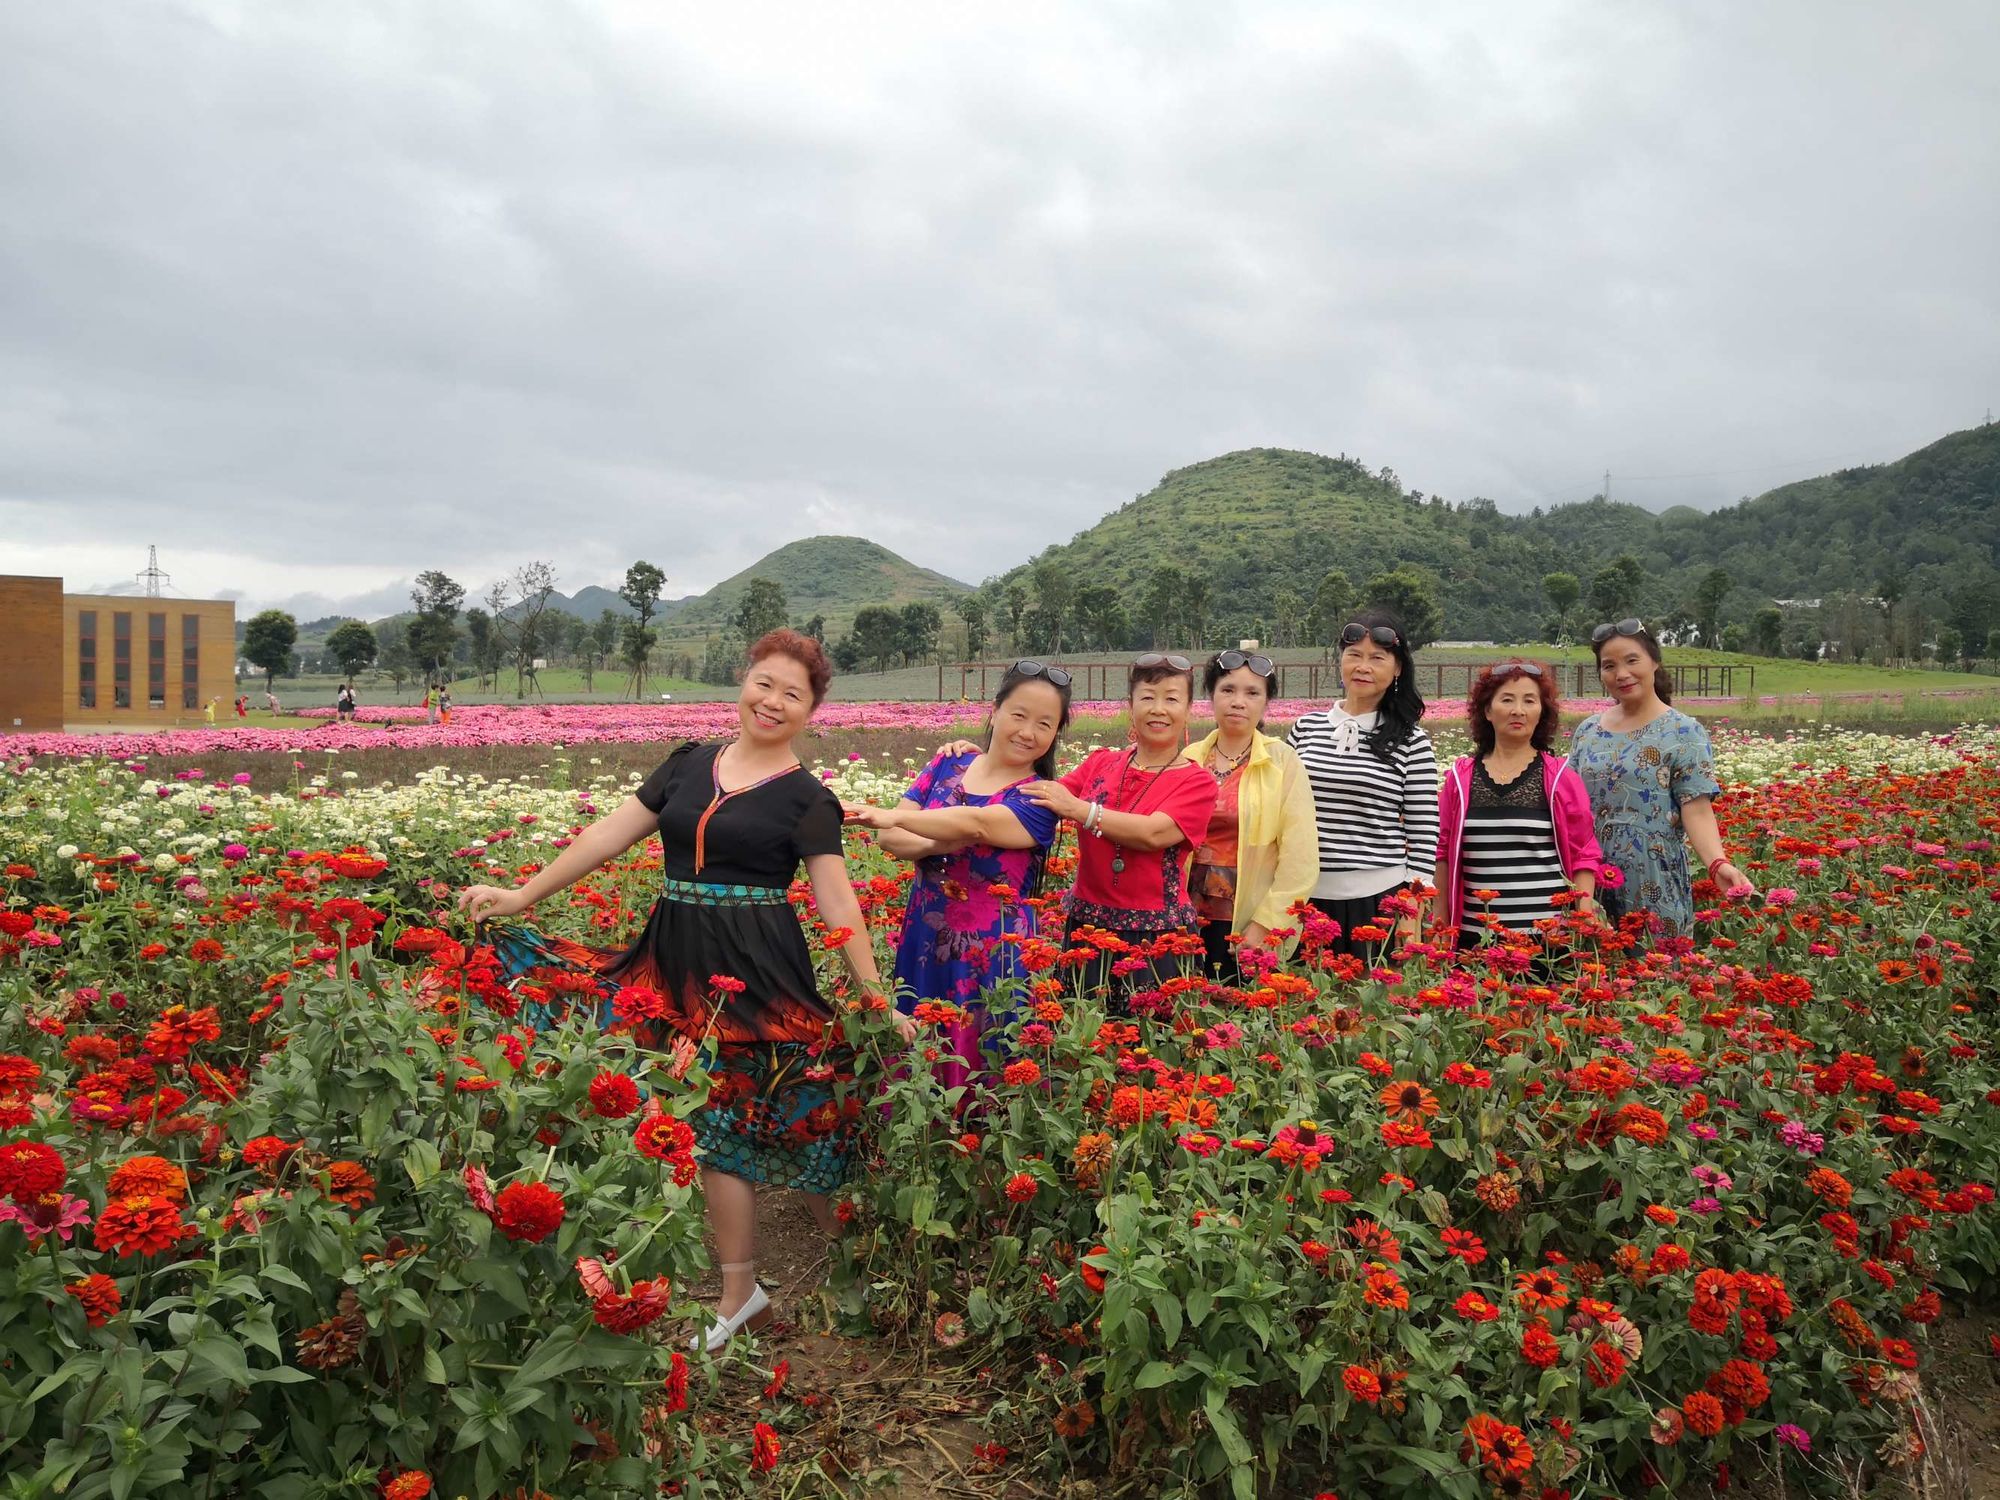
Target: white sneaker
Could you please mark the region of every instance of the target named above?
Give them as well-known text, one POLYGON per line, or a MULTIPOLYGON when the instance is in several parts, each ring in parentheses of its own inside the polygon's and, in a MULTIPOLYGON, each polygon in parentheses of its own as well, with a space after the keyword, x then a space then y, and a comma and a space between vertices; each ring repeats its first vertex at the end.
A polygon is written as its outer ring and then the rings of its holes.
MULTIPOLYGON (((746 1328, 759 1332, 772 1321, 774 1314, 769 1298, 761 1284, 757 1284, 741 1308, 727 1318, 717 1318, 710 1323, 705 1336, 706 1351, 712 1354, 722 1349, 736 1333, 746 1328)), ((690 1347, 701 1349, 704 1344, 704 1336, 698 1332, 691 1340, 690 1347)))

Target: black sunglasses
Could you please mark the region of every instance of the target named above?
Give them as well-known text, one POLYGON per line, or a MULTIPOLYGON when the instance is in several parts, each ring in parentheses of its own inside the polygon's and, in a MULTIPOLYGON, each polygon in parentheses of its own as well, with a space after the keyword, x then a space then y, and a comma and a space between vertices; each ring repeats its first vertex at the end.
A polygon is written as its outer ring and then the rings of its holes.
POLYGON ((1042 677, 1058 689, 1068 689, 1072 682, 1072 675, 1065 670, 1030 659, 1024 659, 1014 663, 1009 672, 1027 678, 1042 677))
POLYGON ((1351 622, 1344 627, 1338 639, 1342 647, 1354 646, 1366 638, 1382 646, 1392 648, 1400 644, 1400 636, 1393 628, 1382 625, 1367 627, 1358 622, 1351 622))
POLYGON ((1638 635, 1644 628, 1642 619, 1636 617, 1628 617, 1614 623, 1609 622, 1600 624, 1593 630, 1590 638, 1593 645, 1600 645, 1606 641, 1619 636, 1632 637, 1638 635))
POLYGON ((1217 654, 1216 663, 1221 672, 1230 672, 1247 667, 1261 677, 1270 678, 1275 676, 1275 665, 1268 656, 1231 649, 1217 654))
POLYGON ((1136 657, 1132 664, 1133 668, 1142 670, 1157 667, 1164 664, 1179 672, 1192 672, 1192 665, 1188 658, 1177 654, 1164 654, 1156 652, 1147 652, 1136 657))
POLYGON ((1530 662, 1510 662, 1494 667, 1493 674, 1496 679, 1515 674, 1525 674, 1537 679, 1543 678, 1544 672, 1538 664, 1530 662))

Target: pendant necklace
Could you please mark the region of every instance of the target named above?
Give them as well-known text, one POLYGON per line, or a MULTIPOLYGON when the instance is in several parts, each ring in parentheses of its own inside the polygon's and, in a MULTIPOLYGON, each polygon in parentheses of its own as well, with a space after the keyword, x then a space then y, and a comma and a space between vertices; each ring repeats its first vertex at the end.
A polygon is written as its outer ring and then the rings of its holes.
POLYGON ((1241 754, 1233 757, 1227 756, 1221 751, 1218 744, 1217 748, 1211 751, 1209 769, 1219 785, 1226 782, 1229 776, 1245 764, 1251 753, 1251 748, 1247 747, 1241 754))
MULTIPOLYGON (((1112 807, 1116 811, 1128 811, 1135 816, 1140 815, 1147 790, 1156 789, 1166 770, 1171 768, 1173 761, 1157 769, 1155 782, 1152 788, 1141 787, 1133 808, 1127 809, 1112 807)), ((1136 767, 1137 752, 1135 748, 1129 755, 1120 777, 1117 789, 1112 798, 1113 803, 1122 799, 1127 777, 1136 767)), ((1123 847, 1113 842, 1114 856, 1110 865, 1114 885, 1126 867, 1123 847)))

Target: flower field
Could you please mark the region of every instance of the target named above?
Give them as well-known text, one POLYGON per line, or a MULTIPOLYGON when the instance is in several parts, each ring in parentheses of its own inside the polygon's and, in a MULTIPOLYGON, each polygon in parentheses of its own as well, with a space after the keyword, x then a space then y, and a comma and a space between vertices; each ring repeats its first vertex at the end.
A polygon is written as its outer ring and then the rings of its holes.
MULTIPOLYGON (((990 1100, 950 1096, 859 1002, 841 1022, 863 1059, 875 1166, 846 1189, 828 1292, 802 1315, 925 1358, 990 1369, 989 1429, 965 1457, 964 1482, 1045 1494, 1605 1496, 1773 1471, 1791 1491, 1850 1494, 1913 1472, 1939 1441, 1925 1398, 1939 1321, 2000 1293, 2000 735, 1972 729, 1943 738, 1717 736, 1725 838, 1765 893, 1753 906, 1710 905, 1694 940, 1657 949, 1576 920, 1541 951, 1491 950, 1475 960, 1420 942, 1371 973, 1317 948, 1239 990, 1176 981, 1115 1018, 1070 981, 1081 954, 1030 941, 1031 987, 990 1100)), ((536 1032, 484 949, 445 917, 457 886, 532 871, 629 783, 486 781, 440 769, 407 786, 366 787, 329 775, 288 794, 256 793, 227 776, 158 781, 101 761, 17 766, 0 786, 0 1456, 13 1494, 216 1496, 815 1494, 858 1479, 823 1423, 824 1396, 759 1349, 714 1360, 686 1349, 706 1253, 685 1124, 710 1086, 705 1053, 651 1054, 579 1017, 536 1032)), ((637 855, 546 905, 540 920, 570 934, 619 941, 642 919, 658 860, 637 855)), ((855 882, 886 950, 908 874, 856 842, 855 882)), ((823 771, 844 795, 891 799, 907 768, 850 761, 823 771)))

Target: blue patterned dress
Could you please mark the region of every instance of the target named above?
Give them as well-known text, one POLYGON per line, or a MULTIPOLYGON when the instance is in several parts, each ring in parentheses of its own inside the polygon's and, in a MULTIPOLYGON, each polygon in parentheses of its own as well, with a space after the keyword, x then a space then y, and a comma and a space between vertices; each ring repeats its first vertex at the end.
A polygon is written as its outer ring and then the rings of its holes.
POLYGON ((1622 733, 1604 729, 1595 714, 1578 725, 1572 736, 1571 763, 1588 791, 1604 862, 1623 872, 1623 885, 1609 890, 1601 882, 1596 897, 1613 921, 1634 910, 1651 914, 1657 934, 1685 934, 1692 926, 1694 908, 1690 868, 1679 808, 1689 800, 1718 794, 1709 739, 1700 722, 1672 707, 1638 730, 1622 733))

